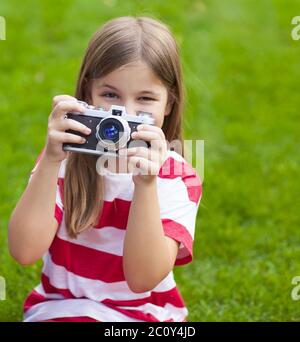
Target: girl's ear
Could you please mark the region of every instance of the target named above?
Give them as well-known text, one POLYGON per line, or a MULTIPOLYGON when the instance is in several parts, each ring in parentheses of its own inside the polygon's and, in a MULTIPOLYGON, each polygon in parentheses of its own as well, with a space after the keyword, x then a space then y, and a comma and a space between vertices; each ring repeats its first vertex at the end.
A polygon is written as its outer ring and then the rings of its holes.
POLYGON ((168 101, 166 107, 164 116, 168 116, 171 112, 173 107, 174 101, 173 97, 169 94, 168 97, 168 101))

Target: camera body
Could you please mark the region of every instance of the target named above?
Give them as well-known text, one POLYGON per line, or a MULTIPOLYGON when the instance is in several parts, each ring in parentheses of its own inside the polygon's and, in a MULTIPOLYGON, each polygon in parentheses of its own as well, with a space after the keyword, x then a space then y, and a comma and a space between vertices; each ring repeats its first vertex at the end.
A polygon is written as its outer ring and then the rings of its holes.
POLYGON ((86 142, 82 144, 70 143, 63 143, 63 150, 67 151, 97 155, 107 154, 108 155, 117 156, 119 148, 125 148, 141 146, 150 147, 150 143, 142 140, 131 140, 131 134, 138 129, 136 128, 141 124, 147 124, 154 125, 154 120, 151 113, 143 112, 138 112, 137 115, 131 115, 127 113, 124 106, 120 106, 112 105, 110 109, 106 111, 103 107, 96 108, 82 101, 77 101, 80 103, 87 109, 82 113, 67 113, 65 117, 78 121, 91 129, 91 133, 89 135, 85 135, 80 132, 72 130, 65 131, 85 138, 86 142))

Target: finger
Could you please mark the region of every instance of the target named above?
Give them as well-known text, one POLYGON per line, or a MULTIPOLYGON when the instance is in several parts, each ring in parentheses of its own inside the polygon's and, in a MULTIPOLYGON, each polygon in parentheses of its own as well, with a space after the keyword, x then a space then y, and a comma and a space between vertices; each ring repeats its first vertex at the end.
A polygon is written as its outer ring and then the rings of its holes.
POLYGON ((158 148, 163 145, 163 140, 160 135, 156 132, 152 131, 135 131, 137 132, 133 132, 131 136, 133 140, 143 140, 151 142, 151 147, 158 148))
POLYGON ((51 114, 51 118, 63 118, 66 113, 69 112, 78 112, 82 113, 85 111, 85 107, 79 103, 70 100, 68 101, 60 101, 55 107, 51 114))
POLYGON ((119 150, 119 154, 121 157, 138 156, 146 159, 150 159, 150 155, 151 153, 150 149, 149 149, 145 147, 138 147, 136 148, 124 148, 119 150))
POLYGON ((165 137, 164 133, 161 128, 153 125, 143 124, 139 125, 137 127, 138 132, 139 131, 150 131, 158 133, 161 137, 163 139, 165 139, 165 137))
POLYGON ((145 175, 157 175, 159 172, 159 167, 154 163, 153 162, 143 158, 133 156, 128 158, 128 169, 130 173, 131 171, 134 175, 138 174, 145 175))
POLYGON ((80 132, 86 135, 90 134, 91 133, 91 129, 85 125, 75 120, 71 119, 66 119, 61 121, 60 122, 60 129, 61 131, 65 131, 69 129, 72 130, 80 132))
POLYGON ((119 154, 122 158, 122 156, 128 157, 133 156, 139 157, 155 162, 159 162, 161 158, 158 152, 155 150, 143 147, 133 147, 135 148, 121 149, 119 150, 119 154))
POLYGON ((49 135, 49 139, 59 143, 71 143, 82 144, 86 142, 86 139, 78 135, 70 133, 56 131, 52 131, 49 135))
POLYGON ((78 100, 74 97, 69 95, 57 95, 53 97, 52 101, 52 105, 53 109, 60 101, 76 101, 78 100))

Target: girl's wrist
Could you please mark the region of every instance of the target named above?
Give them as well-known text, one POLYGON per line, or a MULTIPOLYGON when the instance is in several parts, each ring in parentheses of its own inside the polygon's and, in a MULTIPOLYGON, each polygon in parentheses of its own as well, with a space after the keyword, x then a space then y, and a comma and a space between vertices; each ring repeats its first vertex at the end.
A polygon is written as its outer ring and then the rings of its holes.
POLYGON ((142 188, 146 188, 151 187, 155 185, 156 185, 157 176, 156 175, 144 176, 140 175, 137 175, 133 176, 133 181, 135 185, 135 187, 142 188))
POLYGON ((46 152, 42 157, 40 163, 43 168, 55 168, 55 169, 60 167, 61 163, 61 161, 53 160, 47 156, 46 152))

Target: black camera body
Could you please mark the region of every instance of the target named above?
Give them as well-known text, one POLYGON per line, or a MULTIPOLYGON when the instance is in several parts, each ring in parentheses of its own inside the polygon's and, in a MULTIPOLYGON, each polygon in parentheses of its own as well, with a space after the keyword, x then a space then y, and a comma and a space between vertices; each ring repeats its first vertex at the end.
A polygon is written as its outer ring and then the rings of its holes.
POLYGON ((65 117, 78 121, 91 129, 91 133, 89 135, 85 135, 80 132, 71 130, 65 131, 85 138, 86 142, 82 144, 70 143, 63 143, 63 150, 67 151, 97 155, 109 154, 107 155, 117 156, 119 148, 125 148, 141 146, 150 147, 150 143, 142 140, 131 140, 131 134, 138 129, 136 128, 141 124, 147 124, 154 125, 154 120, 151 113, 143 112, 138 112, 137 115, 129 115, 126 111, 125 107, 121 106, 112 105, 110 109, 106 111, 103 107, 96 108, 82 101, 78 101, 87 109, 82 113, 67 113, 65 117))

